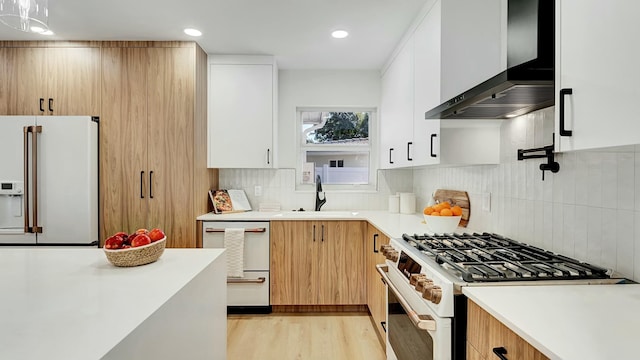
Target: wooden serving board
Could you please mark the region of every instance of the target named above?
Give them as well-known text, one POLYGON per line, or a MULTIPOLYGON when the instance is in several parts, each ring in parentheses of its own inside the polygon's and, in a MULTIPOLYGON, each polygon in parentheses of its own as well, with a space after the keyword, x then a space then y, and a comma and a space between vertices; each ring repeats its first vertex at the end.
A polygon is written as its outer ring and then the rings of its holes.
POLYGON ((462 215, 461 220, 459 226, 463 227, 467 227, 468 222, 470 217, 470 203, 468 195, 466 191, 450 190, 443 189, 439 189, 435 191, 433 198, 438 203, 448 201, 452 207, 456 205, 462 207, 462 215))

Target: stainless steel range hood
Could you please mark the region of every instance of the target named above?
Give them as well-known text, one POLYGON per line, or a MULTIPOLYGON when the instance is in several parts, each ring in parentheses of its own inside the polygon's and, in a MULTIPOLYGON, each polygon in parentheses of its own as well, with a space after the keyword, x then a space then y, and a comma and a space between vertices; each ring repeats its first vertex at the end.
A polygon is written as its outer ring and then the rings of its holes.
POLYGON ((504 71, 425 113, 425 119, 506 119, 525 114, 536 110, 554 105, 555 5, 555 0, 508 0, 507 35, 507 70, 504 71))

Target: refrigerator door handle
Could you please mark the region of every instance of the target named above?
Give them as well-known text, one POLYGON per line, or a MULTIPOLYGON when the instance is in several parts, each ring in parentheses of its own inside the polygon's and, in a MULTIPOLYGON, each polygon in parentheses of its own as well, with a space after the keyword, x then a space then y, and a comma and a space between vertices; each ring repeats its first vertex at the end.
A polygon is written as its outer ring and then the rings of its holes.
POLYGON ((38 170, 38 153, 37 149, 38 147, 38 143, 37 134, 42 132, 42 126, 32 126, 32 160, 33 192, 33 222, 32 233, 42 233, 43 229, 38 224, 38 170))
POLYGON ((24 173, 24 233, 31 233, 30 225, 29 210, 29 198, 30 194, 29 187, 29 170, 28 166, 29 152, 29 134, 31 131, 31 126, 24 126, 23 131, 24 159, 23 169, 24 173))

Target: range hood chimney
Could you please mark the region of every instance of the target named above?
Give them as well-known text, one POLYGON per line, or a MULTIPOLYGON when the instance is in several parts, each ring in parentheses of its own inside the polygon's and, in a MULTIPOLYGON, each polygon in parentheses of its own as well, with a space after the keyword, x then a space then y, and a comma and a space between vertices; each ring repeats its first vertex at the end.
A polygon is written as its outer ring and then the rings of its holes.
POLYGON ((507 70, 504 71, 425 113, 425 119, 506 119, 522 115, 540 109, 554 105, 555 19, 555 0, 508 0, 507 37, 507 70))

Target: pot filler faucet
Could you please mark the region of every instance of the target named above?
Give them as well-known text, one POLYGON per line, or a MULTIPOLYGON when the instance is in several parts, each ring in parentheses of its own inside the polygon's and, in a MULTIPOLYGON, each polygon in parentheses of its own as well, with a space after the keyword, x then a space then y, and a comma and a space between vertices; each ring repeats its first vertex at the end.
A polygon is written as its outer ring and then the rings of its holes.
POLYGON ((316 196, 315 207, 315 211, 320 211, 321 207, 326 203, 326 198, 325 194, 322 189, 321 180, 320 176, 318 174, 316 177, 316 196))

